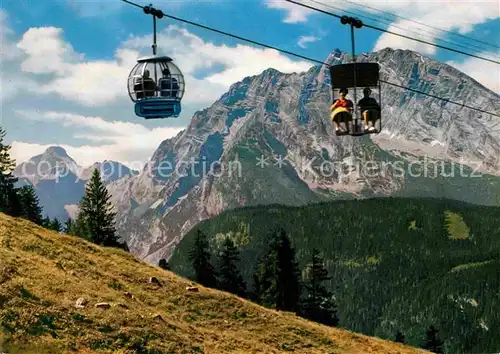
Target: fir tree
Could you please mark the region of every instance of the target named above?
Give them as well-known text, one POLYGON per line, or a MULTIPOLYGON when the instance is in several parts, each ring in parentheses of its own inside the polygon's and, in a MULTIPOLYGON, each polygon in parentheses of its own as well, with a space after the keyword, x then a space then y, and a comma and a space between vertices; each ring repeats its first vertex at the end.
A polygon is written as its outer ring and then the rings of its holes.
POLYGON ((324 261, 317 249, 313 249, 311 263, 306 267, 303 281, 305 290, 305 295, 302 302, 302 316, 307 318, 313 321, 332 326, 336 326, 338 322, 335 303, 333 299, 333 295, 327 290, 327 286, 323 283, 331 279, 325 266, 324 261))
POLYGON ((423 347, 422 348, 437 354, 442 354, 443 352, 442 345, 443 347, 444 342, 440 339, 438 334, 439 332, 435 327, 431 325, 427 330, 426 335, 426 341, 423 347))
POLYGON ((50 218, 47 216, 42 219, 42 224, 41 224, 44 228, 51 229, 52 222, 50 218))
POLYGON ((15 167, 15 160, 11 158, 9 151, 11 147, 2 143, 6 133, 0 126, 0 211, 11 216, 18 217, 22 215, 22 206, 18 191, 15 186, 18 180, 12 173, 15 167))
POLYGON ((68 218, 65 224, 64 231, 66 234, 71 235, 75 235, 74 232, 74 224, 72 219, 70 218, 68 218))
POLYGON ((49 228, 54 231, 59 232, 63 231, 62 230, 62 225, 58 219, 56 218, 54 218, 50 223, 50 224, 49 228))
POLYGON ((276 307, 277 282, 276 279, 277 270, 276 268, 277 264, 276 255, 272 248, 270 247, 269 251, 265 254, 257 264, 254 276, 254 292, 256 301, 262 305, 268 307, 276 307))
POLYGON ((207 237, 207 235, 198 229, 194 242, 193 247, 189 253, 189 258, 192 263, 195 275, 193 280, 207 287, 215 288, 217 284, 215 271, 211 263, 210 264, 211 256, 209 249, 209 243, 207 237))
POLYGON ((42 212, 43 208, 39 204, 39 200, 34 189, 30 184, 19 189, 19 195, 22 207, 22 217, 39 225, 42 225, 42 212))
POLYGON ((266 306, 272 306, 279 310, 290 311, 297 311, 300 293, 300 285, 298 264, 295 257, 295 252, 284 230, 279 229, 274 234, 268 251, 258 269, 257 280, 259 288, 259 299, 262 304, 266 306))
POLYGON ((253 267, 252 280, 253 283, 251 288, 248 292, 247 294, 247 298, 256 303, 261 303, 260 292, 261 294, 260 275, 260 268, 263 263, 262 261, 257 261, 254 265, 253 267))
POLYGON ((223 244, 223 249, 219 257, 219 278, 217 287, 221 290, 225 291, 244 297, 246 294, 246 286, 244 281, 238 270, 239 257, 238 250, 231 238, 226 237, 223 244))
POLYGON ((102 246, 119 247, 125 246, 119 242, 114 225, 115 214, 112 210, 112 206, 110 202, 111 197, 101 179, 99 169, 94 169, 93 174, 86 188, 86 192, 80 204, 80 210, 77 222, 79 225, 79 236, 83 237, 94 243, 102 246))
POLYGON ((404 334, 400 331, 399 330, 396 334, 395 338, 395 342, 404 343, 405 343, 405 338, 404 334))
POLYGON ((78 213, 78 214, 75 220, 71 220, 68 230, 68 234, 80 237, 92 242, 92 239, 90 233, 86 224, 83 216, 82 213, 78 213))

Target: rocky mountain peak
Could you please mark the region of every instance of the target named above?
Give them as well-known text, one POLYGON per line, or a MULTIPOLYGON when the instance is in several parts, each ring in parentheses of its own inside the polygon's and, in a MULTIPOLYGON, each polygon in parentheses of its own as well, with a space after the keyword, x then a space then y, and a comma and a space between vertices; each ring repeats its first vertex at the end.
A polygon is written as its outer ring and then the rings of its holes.
POLYGON ((51 146, 47 148, 43 155, 51 155, 61 157, 69 157, 65 149, 59 146, 51 146))
MULTIPOLYGON (((474 105, 488 111, 500 111, 500 102, 496 95, 466 75, 451 67, 407 50, 395 50, 387 48, 377 52, 357 54, 357 61, 376 61, 381 65, 381 79, 397 86, 381 83, 382 131, 379 135, 355 137, 336 137, 329 116, 332 97, 328 65, 316 65, 306 72, 286 74, 273 69, 264 70, 260 75, 249 76, 234 84, 213 105, 195 113, 188 127, 176 136, 162 142, 143 171, 135 175, 111 181, 108 186, 118 213, 117 225, 120 235, 126 239, 131 250, 140 257, 155 263, 162 258, 167 258, 186 232, 198 222, 229 209, 248 205, 275 204, 299 205, 340 198, 363 198, 369 196, 439 196, 486 204, 500 204, 496 187, 500 182, 500 141, 499 118, 468 109, 437 97, 468 104, 475 97, 474 105), (374 174, 362 168, 363 163, 401 162, 405 166, 425 158, 460 164, 475 168, 477 160, 483 163, 481 169, 492 176, 480 180, 456 177, 445 180, 401 175, 389 167, 374 174), (430 94, 424 95, 402 87, 430 94)), ((350 55, 337 49, 325 59, 330 64, 350 62, 350 55)))

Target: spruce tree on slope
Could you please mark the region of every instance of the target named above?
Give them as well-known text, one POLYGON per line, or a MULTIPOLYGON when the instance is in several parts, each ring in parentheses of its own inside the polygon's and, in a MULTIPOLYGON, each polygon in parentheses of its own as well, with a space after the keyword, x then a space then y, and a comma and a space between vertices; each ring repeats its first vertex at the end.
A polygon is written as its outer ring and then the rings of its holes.
POLYGON ((51 221, 50 225, 50 229, 57 232, 61 232, 63 230, 61 222, 56 218, 55 218, 51 221))
POLYGON ((42 219, 42 226, 48 229, 51 229, 52 223, 51 219, 47 216, 42 219))
POLYGON ((423 347, 423 349, 425 349, 434 353, 440 354, 444 353, 442 347, 444 343, 443 342, 439 337, 438 333, 440 332, 432 325, 427 329, 426 336, 426 341, 423 347))
POLYGON ((223 248, 219 256, 219 271, 218 289, 235 294, 241 297, 245 297, 246 293, 246 285, 238 269, 239 261, 239 252, 232 239, 228 237, 226 237, 223 244, 223 248))
POLYGON ((405 343, 405 338, 404 334, 400 331, 399 330, 396 334, 395 338, 395 342, 404 343, 405 343))
POLYGON ((336 326, 338 322, 335 303, 332 295, 327 289, 325 282, 331 279, 325 266, 324 261, 317 249, 313 249, 312 252, 311 263, 308 264, 305 270, 303 281, 305 293, 302 303, 302 307, 301 311, 303 316, 313 321, 332 326, 336 326))
POLYGON ((83 237, 96 244, 109 247, 121 247, 126 248, 124 244, 120 243, 114 226, 115 214, 112 210, 112 205, 110 202, 110 196, 102 180, 98 169, 94 169, 92 176, 86 187, 86 192, 80 204, 77 224, 81 224, 81 228, 84 228, 83 237))
POLYGON ((278 229, 273 235, 269 249, 258 268, 257 281, 259 289, 259 300, 265 306, 272 306, 279 310, 288 311, 299 311, 300 283, 299 268, 295 256, 295 252, 288 237, 283 229, 278 229))
POLYGON ((32 185, 27 185, 19 188, 19 195, 22 207, 22 217, 26 219, 39 225, 42 225, 42 212, 43 208, 39 204, 39 200, 34 189, 32 185))
POLYGON ((74 229, 74 224, 72 219, 70 218, 68 218, 65 224, 64 231, 66 234, 70 235, 74 235, 73 231, 74 229))
POLYGON ((22 215, 22 206, 18 192, 18 190, 14 187, 18 180, 12 173, 15 167, 15 160, 11 158, 9 151, 11 147, 3 143, 6 133, 0 126, 0 211, 6 214, 14 217, 18 217, 22 215))
POLYGON ((191 261, 194 272, 194 278, 193 280, 207 287, 215 288, 217 284, 216 274, 214 268, 211 263, 211 255, 209 251, 209 244, 207 235, 198 229, 193 246, 189 253, 189 260, 191 261))

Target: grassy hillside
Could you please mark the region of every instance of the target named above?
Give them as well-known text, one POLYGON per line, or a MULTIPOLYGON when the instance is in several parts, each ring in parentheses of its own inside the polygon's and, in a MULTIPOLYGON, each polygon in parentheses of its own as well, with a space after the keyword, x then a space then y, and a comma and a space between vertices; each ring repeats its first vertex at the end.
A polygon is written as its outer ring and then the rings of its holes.
POLYGON ((388 198, 356 201, 338 201, 300 207, 269 206, 245 208, 226 212, 213 219, 202 222, 183 239, 169 262, 173 272, 188 277, 192 276, 192 269, 186 258, 198 227, 211 237, 212 253, 216 251, 224 237, 232 237, 239 246, 241 257, 241 269, 248 284, 252 287, 254 267, 267 248, 271 232, 278 226, 284 228, 292 240, 302 269, 309 260, 313 246, 321 250, 333 279, 329 285, 337 299, 340 321, 339 325, 350 330, 392 340, 397 331, 404 332, 408 344, 419 346, 423 343, 427 326, 434 325, 439 329, 448 353, 500 352, 500 332, 494 329, 500 327, 500 211, 498 207, 476 206, 459 202, 430 199, 408 199, 388 198))
POLYGON ((160 268, 150 266, 119 250, 102 248, 75 237, 50 232, 31 223, 0 214, 0 339, 0 348, 9 353, 58 353, 78 350, 83 353, 101 352, 154 354, 161 353, 291 353, 417 353, 422 351, 394 343, 308 322, 288 313, 281 313, 266 309, 232 295, 198 286, 199 292, 186 291, 192 283, 160 268), (80 297, 89 302, 82 309, 75 306, 80 297), (97 308, 97 303, 108 303, 110 308, 97 308), (156 277, 160 283, 150 283, 150 277, 156 277))

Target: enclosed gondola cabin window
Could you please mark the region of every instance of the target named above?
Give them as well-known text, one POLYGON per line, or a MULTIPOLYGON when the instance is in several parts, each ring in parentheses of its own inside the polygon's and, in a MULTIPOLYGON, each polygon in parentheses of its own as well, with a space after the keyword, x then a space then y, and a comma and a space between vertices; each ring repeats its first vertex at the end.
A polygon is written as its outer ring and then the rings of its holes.
POLYGON ((169 99, 177 101, 181 101, 185 90, 185 83, 183 75, 178 67, 173 63, 171 58, 165 56, 163 57, 155 57, 140 59, 130 73, 128 80, 128 90, 131 101, 136 102, 144 99, 153 98, 169 99))
POLYGON ((135 104, 135 114, 146 119, 167 118, 173 118, 178 117, 181 111, 181 102, 185 89, 185 82, 182 73, 169 57, 152 57, 148 58, 140 59, 131 71, 128 80, 128 90, 130 98, 135 104))

